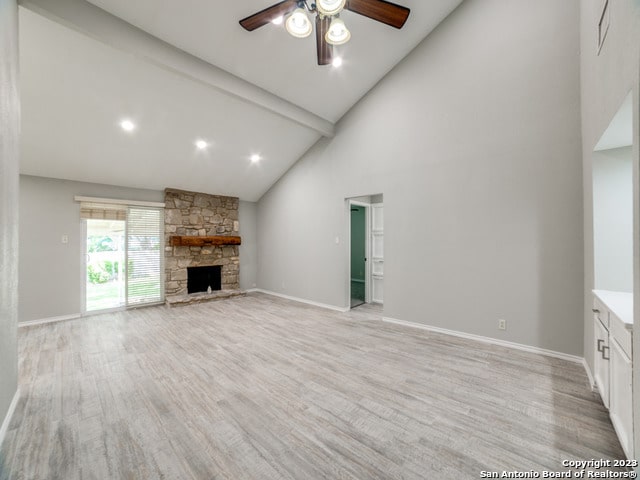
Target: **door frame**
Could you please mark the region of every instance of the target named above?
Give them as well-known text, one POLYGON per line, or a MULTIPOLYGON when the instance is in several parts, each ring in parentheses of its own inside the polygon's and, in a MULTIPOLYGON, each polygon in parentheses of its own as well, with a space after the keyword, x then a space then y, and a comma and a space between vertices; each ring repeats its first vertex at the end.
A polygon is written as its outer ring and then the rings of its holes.
POLYGON ((346 295, 347 303, 347 307, 351 310, 351 233, 351 206, 357 206, 365 208, 365 295, 365 303, 371 303, 371 226, 371 204, 350 199, 347 199, 347 240, 346 244, 347 252, 347 291, 346 295))
MULTIPOLYGON (((384 292, 382 296, 382 301, 379 301, 374 298, 374 276, 376 276, 373 267, 376 262, 374 259, 374 237, 379 234, 382 235, 383 240, 382 253, 382 273, 377 277, 381 277, 384 291, 384 219, 383 222, 383 227, 381 231, 373 229, 374 223, 374 212, 376 207, 380 207, 384 213, 384 202, 371 203, 370 214, 370 233, 369 240, 371 244, 370 275, 369 281, 370 285, 371 303, 376 303, 382 305, 384 302, 384 292)), ((379 259, 381 257, 375 257, 379 259)))
POLYGON ((81 219, 80 236, 81 241, 80 244, 81 259, 80 266, 80 293, 81 295, 80 312, 83 317, 87 314, 86 305, 87 301, 86 297, 87 267, 87 219, 81 219))

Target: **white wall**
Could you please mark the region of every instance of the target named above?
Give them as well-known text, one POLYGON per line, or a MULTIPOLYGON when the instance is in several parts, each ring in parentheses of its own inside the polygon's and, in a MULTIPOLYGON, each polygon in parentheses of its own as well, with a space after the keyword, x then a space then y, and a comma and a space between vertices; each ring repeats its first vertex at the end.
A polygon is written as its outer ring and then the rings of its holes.
POLYGON ((578 0, 538 0, 467 0, 356 106, 339 124, 336 138, 320 140, 259 202, 258 222, 258 287, 337 306, 347 306, 345 198, 374 192, 385 194, 385 316, 493 337, 577 355, 582 354, 582 192, 579 97, 579 59, 578 0), (507 331, 496 330, 498 317, 508 320, 507 331))
MULTIPOLYGON (((603 4, 602 0, 582 0, 580 13, 581 31, 581 96, 584 196, 584 354, 589 366, 593 369, 593 349, 592 290, 594 286, 593 237, 593 224, 592 157, 594 148, 629 92, 633 90, 633 204, 638 205, 640 200, 638 184, 639 134, 640 76, 640 0, 609 1, 611 8, 611 26, 600 54, 596 52, 597 25, 603 4)), ((635 329, 640 332, 640 242, 639 213, 636 209, 634 213, 633 235, 634 239, 634 273, 635 329)), ((640 393, 640 355, 634 355, 635 427, 636 445, 640 445, 640 393)), ((634 352, 640 352, 640 335, 634 335, 634 352)))
POLYGON ((632 147, 627 147, 594 152, 593 157, 594 258, 594 284, 596 289, 628 292, 633 293, 633 198, 632 175, 632 147))
MULTIPOLYGON (((20 110, 18 88, 18 35, 17 2, 13 0, 0 0, 0 428, 2 426, 12 400, 17 389, 17 342, 18 292, 18 187, 20 110)), ((0 471, 2 468, 2 461, 0 457, 0 471)))

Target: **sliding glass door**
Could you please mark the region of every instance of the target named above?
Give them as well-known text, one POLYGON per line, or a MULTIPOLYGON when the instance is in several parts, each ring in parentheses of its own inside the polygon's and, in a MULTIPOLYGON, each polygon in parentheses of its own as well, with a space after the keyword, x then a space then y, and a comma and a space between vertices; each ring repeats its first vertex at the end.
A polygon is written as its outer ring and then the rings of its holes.
POLYGON ((156 208, 126 207, 109 208, 93 205, 89 207, 83 207, 83 217, 86 222, 85 303, 85 311, 90 312, 152 303, 163 302, 164 292, 162 273, 163 236, 163 210, 156 208), (100 216, 112 219, 96 218, 100 216))
POLYGON ((126 304, 125 259, 125 221, 115 220, 104 220, 88 219, 86 225, 86 311, 92 311, 109 309, 121 307, 126 304))
POLYGON ((129 207, 127 221, 127 269, 127 305, 134 305, 159 302, 163 300, 163 295, 161 261, 163 252, 161 238, 162 220, 161 211, 157 209, 139 208, 129 207))

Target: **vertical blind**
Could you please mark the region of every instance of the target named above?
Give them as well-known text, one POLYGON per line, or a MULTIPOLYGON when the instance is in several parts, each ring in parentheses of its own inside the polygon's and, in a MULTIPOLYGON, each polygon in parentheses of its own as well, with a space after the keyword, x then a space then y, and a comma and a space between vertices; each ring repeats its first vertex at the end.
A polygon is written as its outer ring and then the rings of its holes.
POLYGON ((161 257, 163 253, 162 249, 163 219, 162 210, 157 208, 129 207, 127 213, 127 305, 136 305, 146 303, 159 302, 163 300, 163 285, 161 257))

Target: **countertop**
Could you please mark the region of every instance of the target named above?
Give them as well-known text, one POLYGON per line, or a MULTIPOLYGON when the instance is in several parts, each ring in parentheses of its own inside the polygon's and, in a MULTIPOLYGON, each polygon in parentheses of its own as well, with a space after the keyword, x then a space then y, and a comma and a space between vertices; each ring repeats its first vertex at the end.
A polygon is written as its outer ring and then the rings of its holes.
POLYGON ((634 310, 633 305, 633 294, 631 293, 603 290, 593 290, 593 293, 619 318, 624 322, 627 329, 631 329, 633 325, 634 310))

